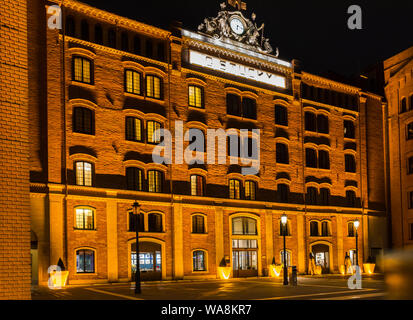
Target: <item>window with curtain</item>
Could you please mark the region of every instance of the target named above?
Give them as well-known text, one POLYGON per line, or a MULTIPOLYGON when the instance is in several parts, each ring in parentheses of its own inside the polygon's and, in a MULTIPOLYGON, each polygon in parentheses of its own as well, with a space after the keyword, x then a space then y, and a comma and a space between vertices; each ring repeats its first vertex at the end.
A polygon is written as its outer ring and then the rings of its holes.
POLYGON ((232 234, 235 235, 257 235, 257 223, 255 219, 247 217, 238 217, 232 219, 232 234))
POLYGON ((354 155, 350 154, 346 154, 345 157, 345 172, 355 173, 356 171, 356 164, 354 155))
POLYGON ((204 196, 204 177, 199 175, 191 175, 190 179, 191 183, 191 195, 194 196, 204 196))
POLYGON ((162 128, 161 123, 154 121, 147 121, 147 142, 151 144, 159 144, 161 141, 161 135, 159 130, 162 128))
POLYGON ((202 108, 204 107, 203 102, 203 88, 198 86, 193 85, 189 85, 188 89, 189 105, 189 106, 198 108, 202 108))
POLYGON ((74 57, 73 58, 73 65, 72 80, 75 81, 84 83, 88 84, 92 84, 93 80, 92 73, 92 63, 89 59, 81 57, 76 56, 74 57))
POLYGON ((193 252, 193 271, 206 271, 206 261, 205 252, 200 250, 193 252))
POLYGON ((276 162, 280 164, 289 164, 289 158, 288 145, 283 143, 276 143, 276 162))
POLYGON ((289 201, 289 194, 290 192, 289 185, 285 184, 278 184, 277 188, 278 200, 279 202, 284 203, 288 203, 289 201))
POLYGON ((205 232, 205 220, 204 216, 200 215, 193 215, 192 218, 192 233, 200 234, 204 234, 205 232))
POLYGON ((94 213, 93 209, 85 208, 77 208, 75 209, 76 219, 76 229, 83 230, 94 230, 95 228, 94 213))
POLYGON ((80 186, 92 186, 92 180, 93 166, 91 163, 87 162, 79 161, 80 162, 76 162, 76 184, 80 186))
POLYGON ((330 165, 329 152, 325 150, 319 150, 318 156, 319 166, 320 169, 330 169, 330 165))
POLYGON ((316 221, 311 221, 310 224, 310 236, 316 237, 319 236, 319 223, 316 221))
POLYGON ((77 273, 94 273, 95 271, 95 254, 93 250, 81 249, 83 250, 77 250, 76 253, 76 267, 77 273))
POLYGON ((275 108, 275 123, 278 125, 288 126, 288 109, 284 106, 280 105, 276 105, 275 108))
POLYGON ((237 116, 242 116, 241 111, 241 97, 237 95, 233 94, 227 94, 227 99, 226 97, 227 103, 227 114, 237 116))
POLYGON ((73 132, 94 135, 95 132, 94 127, 94 111, 90 110, 91 109, 80 107, 75 107, 73 110, 73 132))
POLYGON ((317 168, 317 151, 311 148, 307 148, 305 149, 306 155, 306 167, 313 168, 317 168))
POLYGON ((141 95, 141 74, 138 72, 134 70, 125 70, 125 91, 132 94, 141 95))
POLYGON ((150 213, 148 216, 148 232, 154 232, 159 233, 163 231, 162 220, 162 215, 158 213, 150 213))
POLYGON ((146 96, 152 98, 157 99, 161 99, 162 97, 161 79, 159 77, 151 75, 147 75, 149 76, 146 76, 146 96))
POLYGON ((144 175, 143 170, 135 167, 129 167, 127 168, 126 169, 126 175, 127 189, 130 190, 139 191, 143 191, 143 185, 144 175))
POLYGON ((246 181, 245 184, 245 199, 248 200, 255 200, 256 198, 256 182, 254 181, 246 181))
POLYGON ((240 187, 240 181, 235 179, 231 179, 230 181, 229 179, 229 195, 230 199, 240 199, 241 192, 240 187))
POLYGON ((148 191, 150 192, 157 193, 161 193, 162 191, 162 186, 163 176, 162 172, 155 170, 151 170, 149 171, 148 172, 148 191))

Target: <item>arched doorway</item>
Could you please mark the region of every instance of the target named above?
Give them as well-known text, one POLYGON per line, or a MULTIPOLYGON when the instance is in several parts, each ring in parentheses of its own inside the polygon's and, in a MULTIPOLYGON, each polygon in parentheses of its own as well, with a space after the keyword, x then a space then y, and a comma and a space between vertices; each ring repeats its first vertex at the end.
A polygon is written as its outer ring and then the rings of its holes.
POLYGON ((38 282, 38 241, 37 236, 35 232, 31 231, 31 274, 32 284, 37 286, 38 282))
POLYGON ((321 266, 323 274, 328 273, 330 273, 330 248, 329 246, 325 244, 319 243, 320 244, 315 244, 311 246, 311 250, 313 253, 315 258, 315 262, 316 266, 321 266))
MULTIPOLYGON (((161 244, 153 242, 145 241, 139 241, 139 259, 141 275, 141 281, 149 281, 162 280, 162 248, 161 244)), ((130 262, 132 281, 135 281, 136 269, 137 263, 138 261, 136 253, 136 241, 131 244, 130 262)))

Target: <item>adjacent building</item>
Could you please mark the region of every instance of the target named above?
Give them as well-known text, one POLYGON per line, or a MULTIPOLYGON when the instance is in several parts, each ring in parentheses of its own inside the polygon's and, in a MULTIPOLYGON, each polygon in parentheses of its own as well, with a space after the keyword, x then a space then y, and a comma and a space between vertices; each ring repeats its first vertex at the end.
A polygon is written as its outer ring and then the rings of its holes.
MULTIPOLYGON (((45 3, 39 0, 32 10, 42 17, 32 30, 40 30, 31 56, 39 62, 32 74, 30 115, 31 173, 30 179, 33 280, 41 284, 48 282, 48 266, 59 264, 68 270, 70 284, 130 281, 139 262, 143 279, 177 279, 218 278, 220 266, 231 266, 230 277, 267 276, 270 265, 282 263, 283 241, 280 219, 282 214, 287 214, 287 263, 297 267, 300 273, 307 272, 309 253, 314 252, 317 265, 326 273, 338 273, 347 252, 355 262, 356 244, 354 221, 359 219, 358 242, 360 264, 372 256, 380 270, 380 259, 387 245, 386 232, 387 225, 385 184, 386 176, 383 144, 384 106, 381 97, 352 86, 302 71, 299 62, 281 60, 257 23, 255 13, 251 16, 240 1, 224 2, 216 18, 206 18, 196 33, 176 24, 165 30, 94 8, 77 1, 67 0, 62 8, 63 26, 61 30, 48 28, 45 3), (224 159, 226 163, 207 164, 207 153, 201 153, 205 163, 178 163, 179 155, 194 141, 194 137, 178 137, 182 127, 183 131, 203 132, 208 142, 208 129, 232 130, 229 141, 247 141, 250 146, 259 146, 259 157, 251 160, 259 169, 257 174, 244 175, 244 168, 250 166, 233 143, 221 143, 214 157, 224 159), (162 127, 172 133, 173 160, 171 164, 153 163, 152 154, 160 139, 156 131, 162 127), (132 205, 136 199, 140 205, 140 256, 136 255, 135 222, 132 205), (245 140, 240 132, 249 129, 245 140)), ((46 9, 62 2, 46 0, 46 9)))

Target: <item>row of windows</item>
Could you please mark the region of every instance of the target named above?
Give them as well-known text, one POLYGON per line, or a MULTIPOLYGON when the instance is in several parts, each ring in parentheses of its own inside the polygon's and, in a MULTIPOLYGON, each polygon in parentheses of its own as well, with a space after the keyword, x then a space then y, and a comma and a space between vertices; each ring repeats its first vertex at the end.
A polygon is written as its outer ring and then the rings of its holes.
POLYGON ((406 97, 403 97, 400 102, 400 113, 404 113, 408 111, 413 110, 413 94, 412 94, 409 99, 409 102, 406 97))

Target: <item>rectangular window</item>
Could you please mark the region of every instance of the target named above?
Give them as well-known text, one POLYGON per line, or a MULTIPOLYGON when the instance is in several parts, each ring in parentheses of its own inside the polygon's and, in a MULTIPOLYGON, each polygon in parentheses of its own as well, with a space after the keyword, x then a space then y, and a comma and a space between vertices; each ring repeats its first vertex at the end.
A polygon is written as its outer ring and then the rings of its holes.
POLYGON ((257 119, 256 106, 256 102, 254 99, 248 98, 243 98, 242 101, 243 117, 246 118, 255 120, 257 119))
POLYGON ((356 167, 355 158, 354 156, 350 154, 346 154, 345 157, 345 170, 346 172, 355 173, 356 171, 356 167))
POLYGON ((329 156, 329 152, 324 150, 321 150, 320 149, 318 158, 319 162, 319 168, 324 169, 330 169, 330 163, 329 156))
POLYGON ((289 164, 289 156, 288 147, 286 144, 282 143, 277 143, 276 146, 276 162, 282 164, 289 164))
POLYGON ((76 162, 76 184, 80 186, 92 186, 92 164, 87 162, 76 162))
POLYGON ((314 114, 310 112, 305 112, 305 130, 307 131, 316 132, 316 118, 315 114, 314 114))
POLYGON ((241 117, 241 97, 237 95, 231 94, 227 94, 227 114, 241 117))
POLYGON ((229 195, 230 199, 240 199, 240 182, 239 180, 231 179, 229 182, 229 195))
POLYGON ((330 190, 326 188, 321 188, 320 191, 320 199, 321 205, 329 205, 330 194, 330 190))
POLYGON ((193 254, 193 271, 206 271, 205 264, 205 252, 203 251, 194 251, 193 254))
POLYGON ((191 195, 194 196, 203 196, 204 194, 204 179, 202 176, 196 175, 192 175, 191 178, 191 195))
POLYGON ((157 193, 161 193, 162 191, 162 172, 154 170, 150 170, 149 172, 148 170, 148 191, 150 192, 157 193))
POLYGON ((245 184, 245 199, 248 200, 255 200, 256 198, 256 183, 253 181, 246 181, 245 184))
POLYGON ((313 168, 317 168, 317 154, 316 150, 309 148, 308 148, 304 151, 306 151, 306 167, 313 168))
POLYGON ((203 90, 201 87, 190 85, 189 88, 188 92, 189 98, 189 106, 193 107, 202 108, 203 108, 203 90))
POLYGON ((95 258, 94 251, 90 250, 78 250, 76 253, 76 267, 77 273, 94 273, 95 271, 95 265, 94 267, 95 258))
POLYGON ((73 81, 75 81, 90 84, 92 83, 92 78, 91 61, 85 58, 79 57, 74 57, 73 60, 73 78, 72 76, 73 81))
MULTIPOLYGON (((136 232, 136 226, 137 222, 136 220, 136 216, 133 212, 129 212, 129 231, 132 232, 136 232)), ((138 214, 139 224, 139 232, 144 232, 144 215, 142 214, 138 214)))
POLYGON ((308 187, 307 190, 307 204, 314 205, 315 205, 319 202, 317 201, 318 196, 318 192, 316 188, 314 187, 308 187))
POLYGON ((353 121, 345 120, 344 121, 344 137, 347 138, 351 139, 355 139, 355 128, 354 123, 353 121))
POLYGON ((280 105, 276 105, 275 108, 275 123, 278 125, 288 126, 288 111, 286 107, 280 105))
POLYGON ((142 137, 142 122, 140 119, 132 117, 127 117, 126 120, 126 140, 138 142, 140 142, 143 140, 142 137))
POLYGON ((79 107, 75 107, 73 110, 73 132, 81 133, 85 134, 89 134, 93 135, 95 130, 94 129, 94 111, 91 110, 87 108, 79 107))
POLYGON ((126 92, 138 95, 142 94, 141 93, 141 77, 140 73, 133 70, 126 70, 125 73, 125 90, 126 92))
POLYGON ((329 121, 327 116, 323 115, 318 115, 317 118, 317 131, 320 133, 328 134, 329 132, 329 121))
POLYGON ((205 221, 204 217, 200 215, 195 215, 193 216, 192 217, 192 233, 200 234, 204 234, 205 232, 205 225, 204 221, 205 221))
POLYGON ((77 208, 75 211, 76 211, 76 229, 87 230, 93 230, 95 229, 94 224, 94 214, 92 209, 77 208))
POLYGON ((279 202, 284 203, 288 203, 289 201, 289 195, 290 189, 289 191, 289 186, 285 184, 278 184, 277 188, 278 198, 279 202))
POLYGON ((147 142, 151 144, 159 144, 161 141, 161 135, 159 130, 161 129, 161 125, 159 122, 153 121, 148 121, 147 124, 147 142))
POLYGON ((129 190, 139 191, 143 191, 143 170, 140 169, 135 167, 128 167, 130 168, 126 168, 126 172, 127 188, 129 190))
POLYGON ((161 99, 161 80, 159 77, 148 75, 146 78, 146 96, 152 98, 157 99, 161 99))

